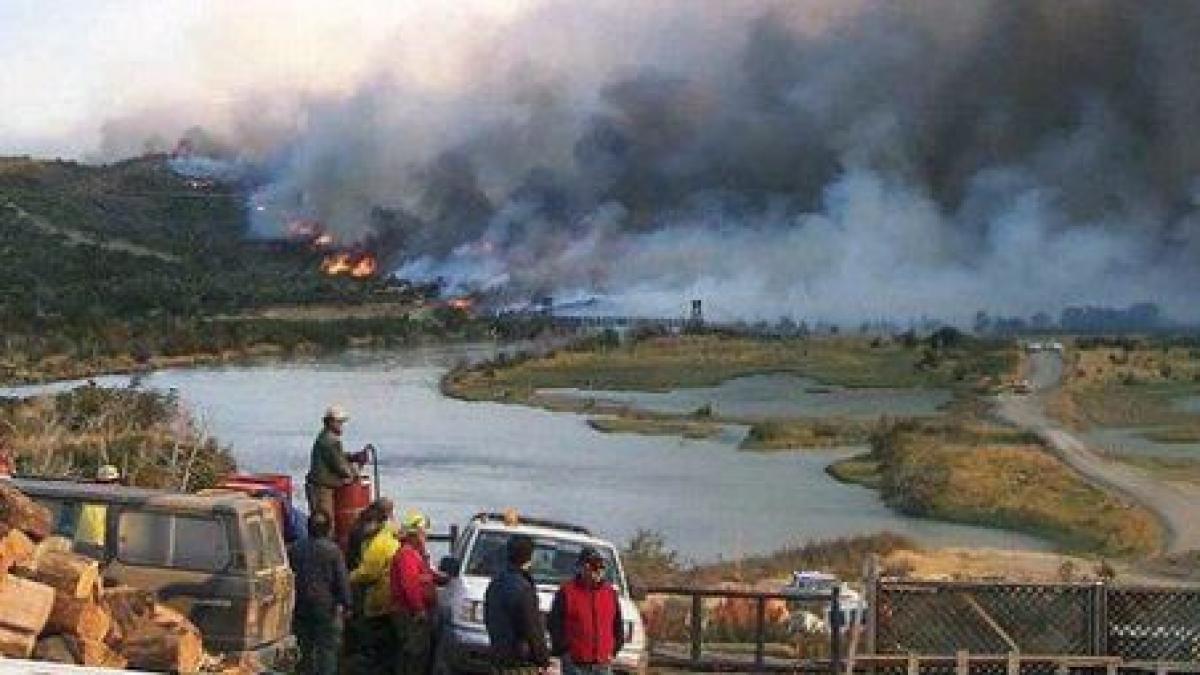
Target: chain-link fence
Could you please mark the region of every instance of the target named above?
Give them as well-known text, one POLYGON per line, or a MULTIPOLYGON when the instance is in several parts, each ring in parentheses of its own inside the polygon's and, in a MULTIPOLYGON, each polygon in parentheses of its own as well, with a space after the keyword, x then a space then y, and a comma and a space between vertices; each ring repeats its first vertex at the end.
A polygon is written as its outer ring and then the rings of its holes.
POLYGON ((907 654, 952 655, 962 651, 978 654, 1003 654, 1007 653, 1120 657, 1125 662, 1194 662, 1200 660, 1200 588, 1142 587, 1117 586, 1100 583, 1065 584, 876 581, 873 585, 867 650, 876 654, 907 654))

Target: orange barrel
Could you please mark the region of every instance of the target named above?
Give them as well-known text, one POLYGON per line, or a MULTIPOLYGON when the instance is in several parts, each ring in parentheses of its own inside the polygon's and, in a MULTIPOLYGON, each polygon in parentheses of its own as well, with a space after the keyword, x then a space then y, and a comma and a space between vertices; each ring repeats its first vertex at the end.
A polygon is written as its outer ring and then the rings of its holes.
POLYGON ((349 534, 360 512, 368 506, 372 499, 372 490, 371 481, 365 477, 360 477, 352 482, 341 486, 334 490, 334 529, 335 539, 343 552, 347 552, 349 534))

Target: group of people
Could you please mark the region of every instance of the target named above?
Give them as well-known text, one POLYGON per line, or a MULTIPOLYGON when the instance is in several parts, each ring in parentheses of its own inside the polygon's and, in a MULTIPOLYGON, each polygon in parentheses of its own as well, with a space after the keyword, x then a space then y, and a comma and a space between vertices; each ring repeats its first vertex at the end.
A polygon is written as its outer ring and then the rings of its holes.
MULTIPOLYGON (((426 515, 411 510, 396 524, 391 500, 379 498, 360 513, 347 537, 345 557, 333 540, 333 490, 356 477, 355 456, 344 453, 340 436, 349 415, 339 406, 331 406, 323 418, 323 429, 314 444, 306 488, 309 504, 308 538, 289 546, 289 561, 295 575, 296 597, 293 624, 300 651, 299 673, 339 673, 339 656, 344 650, 347 669, 353 673, 396 673, 402 675, 426 675, 432 671, 438 621, 436 588, 449 578, 431 566, 425 540, 431 524, 426 515)), ((530 572, 535 544, 531 538, 517 534, 506 541, 506 568, 494 577, 487 588, 484 605, 485 622, 490 641, 492 671, 506 673, 545 672, 552 656, 559 656, 565 674, 607 675, 625 637, 617 590, 605 578, 605 558, 587 546, 580 553, 575 577, 558 588, 546 623, 539 609, 537 589, 530 572)))

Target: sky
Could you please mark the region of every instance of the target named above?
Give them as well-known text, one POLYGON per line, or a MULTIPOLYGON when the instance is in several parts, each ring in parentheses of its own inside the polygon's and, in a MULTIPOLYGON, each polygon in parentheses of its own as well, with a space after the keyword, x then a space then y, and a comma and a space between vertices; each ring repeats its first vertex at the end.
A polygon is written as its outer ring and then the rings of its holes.
POLYGON ((461 39, 473 24, 494 26, 524 11, 531 3, 514 0, 491 2, 416 2, 368 0, 340 3, 305 0, 245 0, 214 2, 178 0, 0 0, 0 40, 6 55, 0 62, 0 87, 5 103, 0 109, 0 154, 28 154, 41 157, 85 158, 99 150, 102 125, 111 118, 195 108, 197 119, 212 119, 245 98, 246 92, 274 89, 319 94, 337 93, 366 77, 383 62, 402 60, 433 87, 449 70, 456 51, 411 50, 408 33, 418 29, 424 41, 461 39))

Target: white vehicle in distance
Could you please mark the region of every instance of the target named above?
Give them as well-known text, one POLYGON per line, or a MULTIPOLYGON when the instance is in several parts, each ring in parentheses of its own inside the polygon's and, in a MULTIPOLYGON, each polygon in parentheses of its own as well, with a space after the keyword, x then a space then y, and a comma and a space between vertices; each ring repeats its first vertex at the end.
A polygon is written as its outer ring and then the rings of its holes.
POLYGON ((594 536, 585 528, 576 525, 509 514, 481 513, 471 519, 440 563, 438 569, 451 576, 450 582, 439 591, 440 632, 435 659, 434 674, 490 672, 488 638, 484 622, 484 597, 489 581, 506 566, 506 544, 512 535, 525 534, 534 540, 531 574, 537 587, 540 608, 544 616, 549 613, 553 597, 559 586, 573 576, 578 555, 585 546, 594 547, 606 560, 607 577, 617 590, 624 624, 624 645, 612 664, 614 671, 625 673, 644 673, 648 664, 645 629, 632 595, 617 550, 610 542, 594 536))

